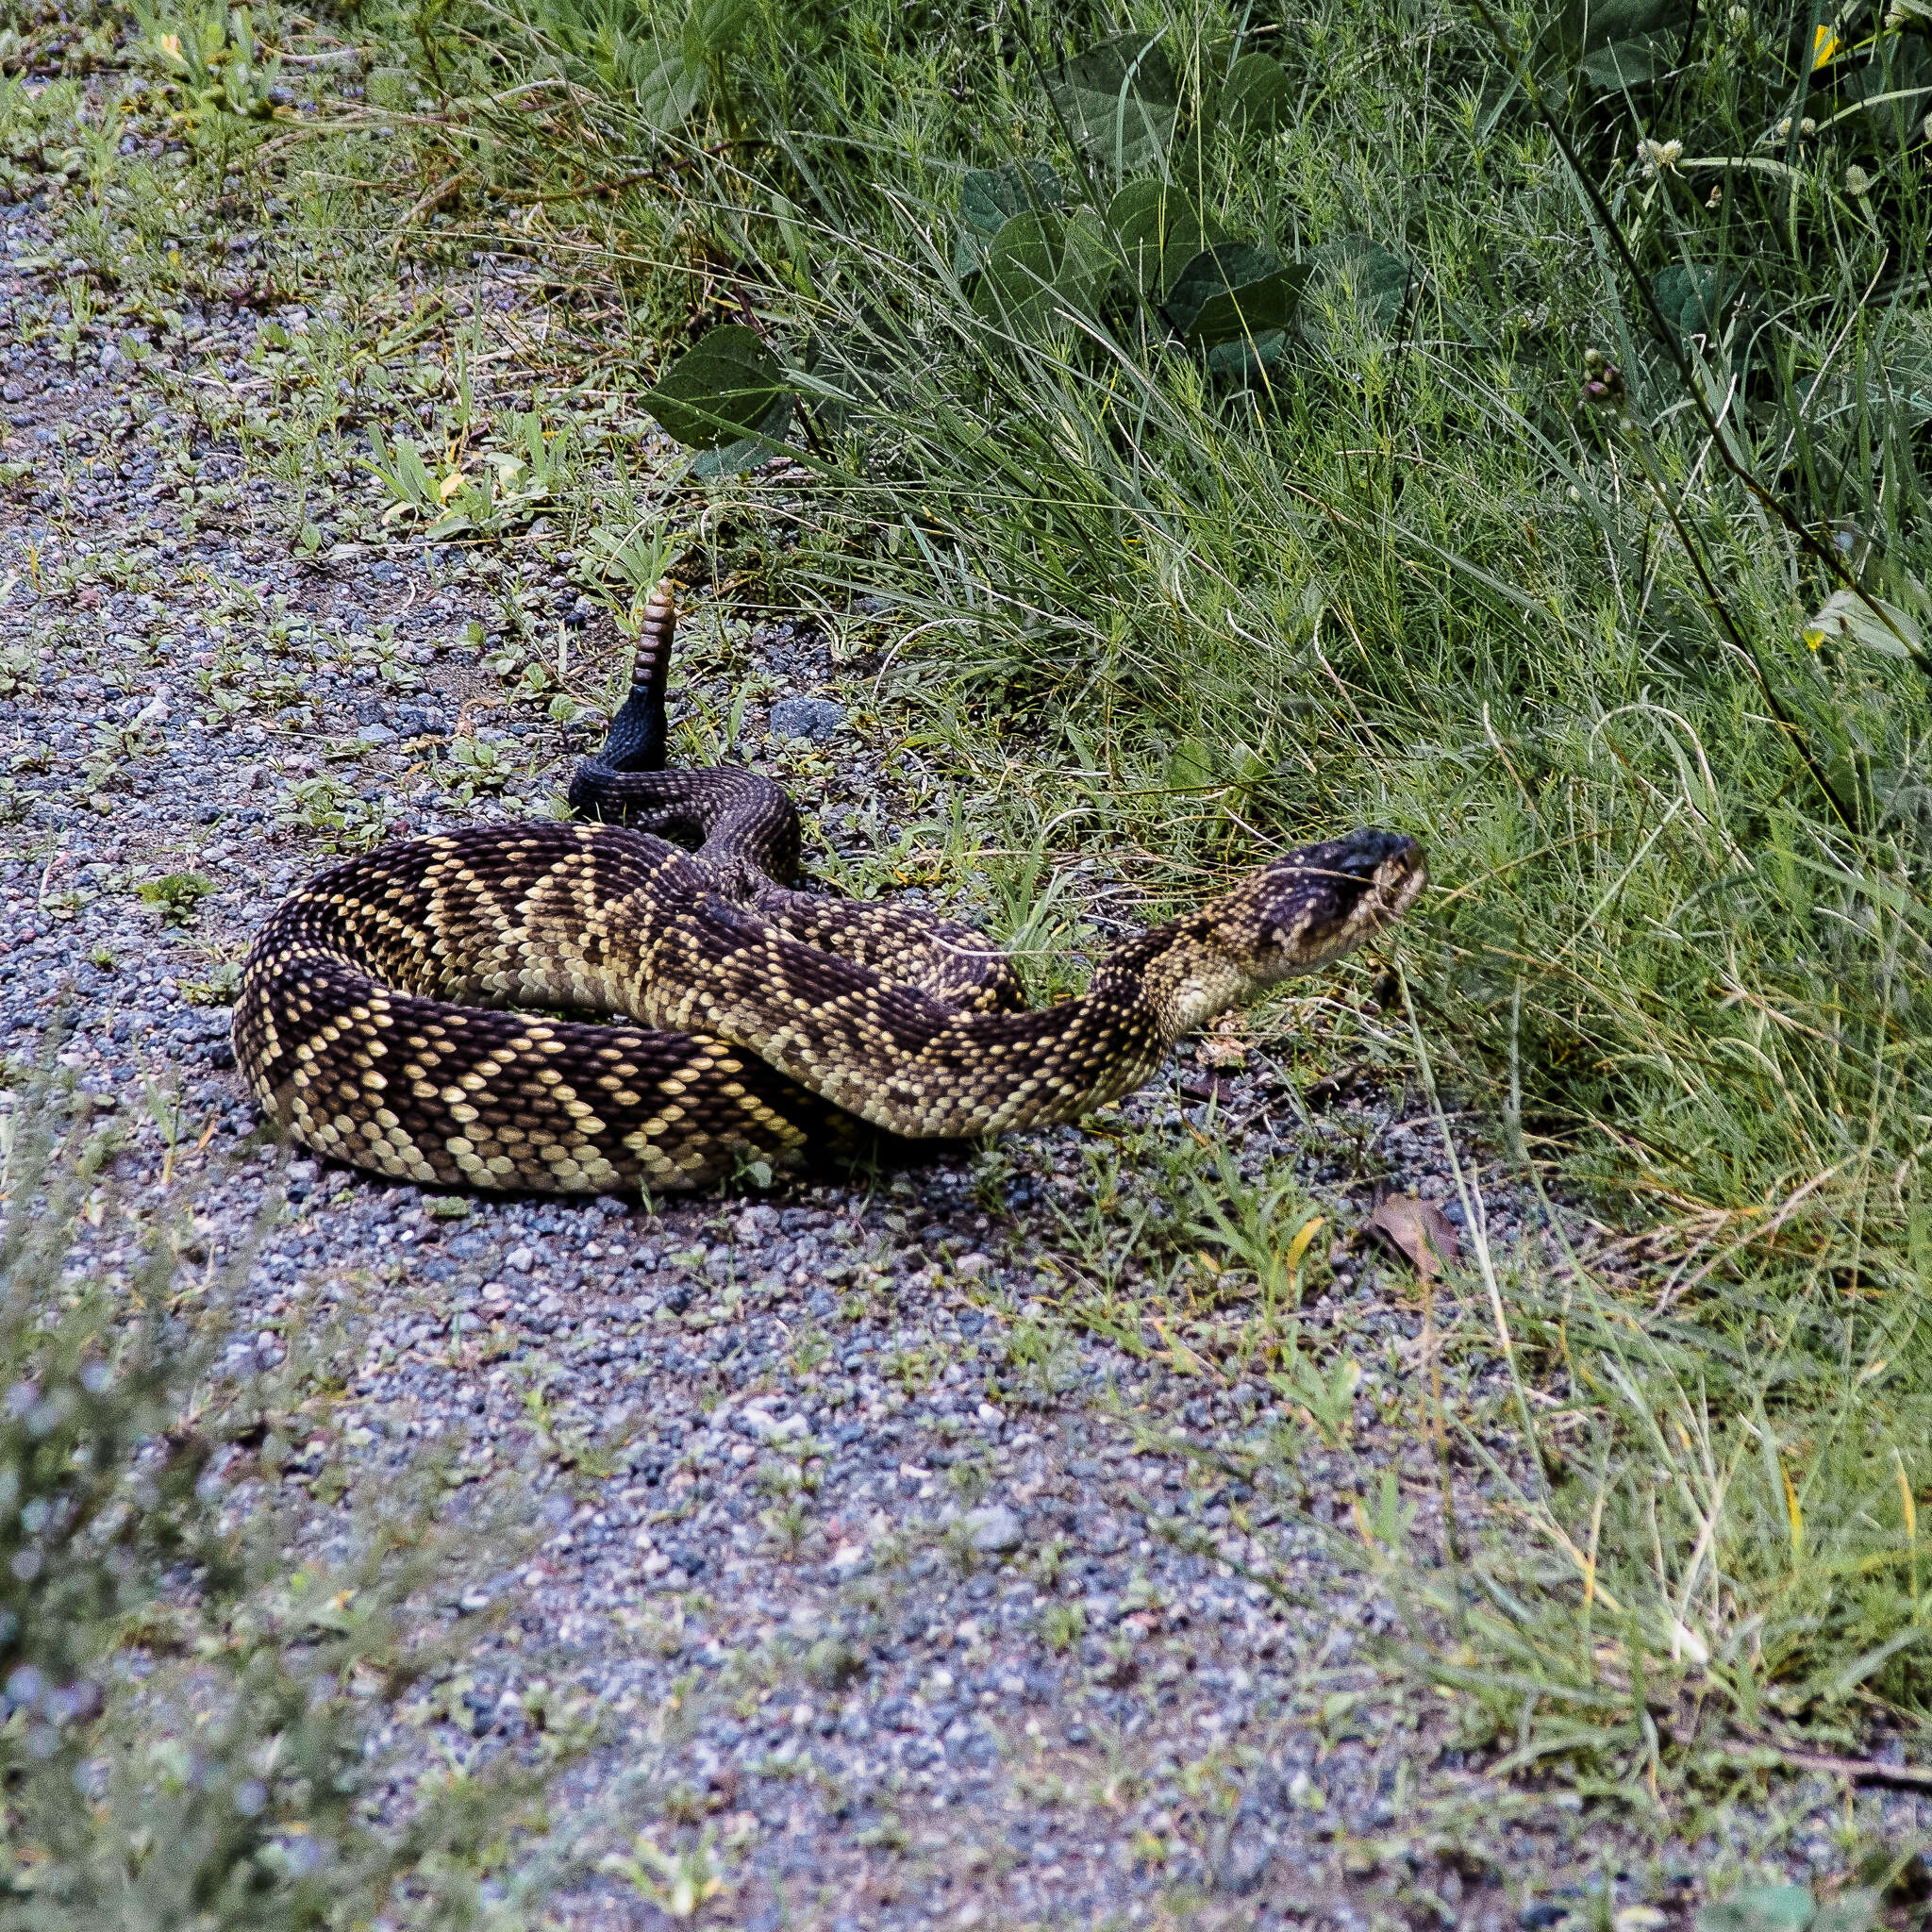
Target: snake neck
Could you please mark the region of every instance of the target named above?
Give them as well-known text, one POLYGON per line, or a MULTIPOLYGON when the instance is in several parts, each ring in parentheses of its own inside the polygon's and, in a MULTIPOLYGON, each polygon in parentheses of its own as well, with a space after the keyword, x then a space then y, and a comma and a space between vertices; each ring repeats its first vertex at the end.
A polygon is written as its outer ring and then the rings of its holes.
POLYGON ((1214 1017, 1254 997, 1259 984, 1252 971, 1239 963, 1217 939, 1215 908, 1178 918, 1113 948, 1097 966, 1085 1000, 1106 1008, 1142 1012, 1163 1049, 1205 1025, 1214 1017))

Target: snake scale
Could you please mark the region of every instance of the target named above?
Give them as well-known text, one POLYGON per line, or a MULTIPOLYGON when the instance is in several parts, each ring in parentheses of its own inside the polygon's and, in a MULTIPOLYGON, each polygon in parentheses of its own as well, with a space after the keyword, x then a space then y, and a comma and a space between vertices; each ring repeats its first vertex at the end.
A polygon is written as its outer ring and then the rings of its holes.
POLYGON ((237 1059, 264 1111, 308 1149, 352 1165, 417 1183, 567 1193, 698 1188, 757 1160, 786 1168, 874 1128, 906 1138, 958 1138, 1073 1119, 1149 1078, 1172 1041, 1280 979, 1337 958, 1397 920, 1424 887, 1424 855, 1411 838, 1370 828, 1289 854, 1249 875, 1230 894, 1109 951, 1080 998, 1030 1011, 1011 964, 984 934, 916 908, 797 891, 799 819, 780 786, 743 769, 666 770, 665 689, 676 616, 668 584, 649 602, 631 689, 601 752, 580 764, 569 798, 582 823, 491 825, 400 841, 325 871, 273 911, 246 957, 232 1025, 237 1059))

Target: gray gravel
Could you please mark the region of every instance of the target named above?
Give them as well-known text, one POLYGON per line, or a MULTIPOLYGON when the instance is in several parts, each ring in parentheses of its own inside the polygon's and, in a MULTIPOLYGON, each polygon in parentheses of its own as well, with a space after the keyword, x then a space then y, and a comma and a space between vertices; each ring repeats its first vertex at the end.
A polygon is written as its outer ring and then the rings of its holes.
MULTIPOLYGON (((580 1719, 605 1729, 558 1792, 576 1844, 554 1908, 573 1927, 662 1924, 599 1859, 645 1826, 715 1827, 734 1926, 1316 1924, 1350 1932, 1394 1911, 1498 1932, 1537 1890, 1612 1863, 1619 1905, 1686 1898, 1671 1858, 1590 1828, 1571 1803, 1507 1802, 1463 1765, 1432 1702, 1410 1701, 1373 1659, 1395 1614, 1344 1551, 1354 1474, 1265 1383, 1191 1373, 1157 1331, 1124 1348, 1056 1320, 1082 1260, 1059 1230, 1086 1191, 1081 1137, 1059 1129, 871 1179, 802 1181, 757 1197, 638 1204, 437 1199, 266 1148, 230 1059, 221 971, 274 900, 327 858, 316 781, 347 824, 407 833, 545 807, 596 726, 559 727, 482 668, 512 600, 608 655, 617 646, 541 531, 510 552, 375 548, 331 538, 309 562, 291 557, 281 488, 164 406, 124 359, 85 347, 70 367, 15 346, 6 353, 7 458, 35 469, 0 505, 0 729, 11 765, 0 876, 0 1024, 18 1062, 53 1045, 98 1116, 125 1131, 115 1176, 132 1199, 154 1199, 165 1165, 192 1191, 192 1260, 240 1251, 278 1169, 289 1197, 249 1270, 231 1349, 236 1367, 326 1357, 303 1440, 275 1478, 325 1551, 360 1489, 433 1446, 458 1514, 476 1485, 527 1483, 539 1522, 532 1547, 460 1600, 508 1608, 470 1666, 421 1703, 423 1750, 526 1751, 580 1719), (187 445, 218 500, 190 534, 167 459, 187 445), (464 798, 455 734, 499 756, 499 779, 464 798), (223 715, 224 668, 248 656, 258 696, 223 715), (1242 1458, 1288 1430, 1278 1483, 1242 1458), (167 878, 208 881, 170 925, 167 878)), ((743 665, 758 674, 740 748, 797 789, 831 853, 869 850, 925 808, 944 778, 886 746, 865 677, 807 626, 731 621, 735 659, 683 700, 721 711, 743 665)), ((1433 1124, 1342 1080, 1316 1117, 1260 1056, 1228 1068, 1181 1067, 1128 1105, 1127 1120, 1239 1139, 1248 1159, 1292 1156, 1341 1231, 1359 1224, 1378 1174, 1459 1210, 1433 1124)), ((1439 1491, 1415 1432, 1378 1435, 1378 1404, 1412 1375, 1422 1318, 1404 1274, 1343 1240, 1308 1319, 1367 1359, 1357 1429, 1432 1534, 1439 1491)), ((241 359, 264 319, 255 310, 189 310, 170 357, 241 359)), ((0 322, 58 300, 49 278, 10 267, 0 277, 0 322)), ((1518 1205, 1468 1146, 1504 1248, 1522 1234, 1518 1205)), ((1859 1801, 1898 1832, 1932 1827, 1932 1807, 1892 1795, 1859 1801)), ((31 208, 5 211, 8 262, 50 242, 31 208)), ((464 287, 503 310, 531 299, 508 271, 464 287)))
POLYGON ((830 740, 844 728, 848 715, 845 708, 832 700, 808 697, 788 697, 771 707, 770 724, 774 735, 822 741, 830 740))

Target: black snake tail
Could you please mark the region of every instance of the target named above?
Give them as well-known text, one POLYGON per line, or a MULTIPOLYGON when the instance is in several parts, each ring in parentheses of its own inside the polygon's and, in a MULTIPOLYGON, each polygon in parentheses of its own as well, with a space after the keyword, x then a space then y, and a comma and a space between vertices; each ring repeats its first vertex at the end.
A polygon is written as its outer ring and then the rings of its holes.
POLYGON ((668 737, 666 690, 676 624, 675 587, 668 577, 651 593, 640 626, 630 695, 612 719, 607 744, 580 763, 570 784, 568 801, 575 816, 645 830, 691 851, 717 869, 717 882, 741 898, 750 899, 796 878, 801 829, 795 808, 781 786, 758 774, 729 767, 686 772, 665 770, 668 737))
POLYGON ((668 745, 666 692, 676 624, 675 591, 672 580, 666 577, 648 597, 639 630, 629 696, 612 720, 608 740, 598 760, 617 772, 658 772, 665 767, 668 745))

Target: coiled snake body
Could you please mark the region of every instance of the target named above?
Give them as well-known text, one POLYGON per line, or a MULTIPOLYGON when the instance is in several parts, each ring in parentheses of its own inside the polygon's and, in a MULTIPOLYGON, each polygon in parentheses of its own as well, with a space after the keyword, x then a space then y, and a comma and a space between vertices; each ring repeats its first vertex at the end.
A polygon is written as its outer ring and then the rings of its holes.
POLYGON ((1174 1040, 1281 978, 1338 958, 1402 915, 1425 879, 1420 848, 1405 836, 1367 829, 1277 858, 1221 900, 1110 951, 1079 999, 1030 1012, 1010 964, 983 934, 916 909, 791 891, 799 846, 797 815, 779 786, 745 770, 665 771, 664 691, 675 618, 668 585, 656 593, 641 634, 633 689, 602 752, 578 768, 570 803, 596 823, 482 827, 400 842, 326 871, 275 909, 246 957, 232 1027, 237 1058, 263 1109, 316 1153, 414 1182, 573 1193, 694 1188, 756 1159, 784 1167, 854 1135, 857 1120, 907 1138, 965 1137, 1072 1119, 1145 1081, 1174 1040), (544 1017, 522 1008, 614 1016, 616 1023, 544 1017))

